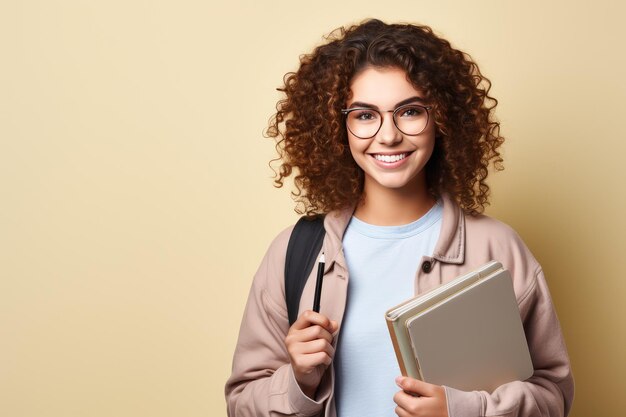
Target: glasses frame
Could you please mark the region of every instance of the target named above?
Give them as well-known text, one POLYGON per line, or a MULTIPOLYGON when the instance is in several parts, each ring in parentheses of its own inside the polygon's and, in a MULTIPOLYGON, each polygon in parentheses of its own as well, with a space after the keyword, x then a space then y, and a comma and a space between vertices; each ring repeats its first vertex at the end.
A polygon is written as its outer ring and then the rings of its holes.
POLYGON ((432 110, 433 106, 427 106, 414 103, 410 103, 398 107, 393 110, 385 110, 383 111, 368 107, 358 107, 343 109, 341 111, 345 118, 346 128, 356 137, 360 139, 370 139, 377 135, 383 124, 383 117, 382 113, 393 113, 392 120, 396 128, 403 134, 409 136, 417 136, 424 132, 424 130, 428 127, 430 120, 430 110, 432 110), (379 114, 380 118, 380 123, 378 128, 373 135, 366 137, 356 135, 349 127, 347 121, 350 112, 361 110, 373 111, 379 114), (408 107, 419 107, 425 110, 427 115, 427 119, 426 123, 421 131, 415 134, 409 134, 400 129, 396 120, 396 113, 408 107))

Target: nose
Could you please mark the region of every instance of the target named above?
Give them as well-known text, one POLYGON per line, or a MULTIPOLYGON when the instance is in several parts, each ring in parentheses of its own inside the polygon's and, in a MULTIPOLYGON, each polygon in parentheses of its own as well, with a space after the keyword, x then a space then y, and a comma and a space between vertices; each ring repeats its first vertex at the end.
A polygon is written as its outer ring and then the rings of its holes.
POLYGON ((402 141, 402 132, 399 131, 395 124, 393 120, 393 115, 390 113, 384 113, 383 117, 382 124, 378 133, 376 136, 376 140, 380 143, 388 145, 392 145, 398 143, 402 141))

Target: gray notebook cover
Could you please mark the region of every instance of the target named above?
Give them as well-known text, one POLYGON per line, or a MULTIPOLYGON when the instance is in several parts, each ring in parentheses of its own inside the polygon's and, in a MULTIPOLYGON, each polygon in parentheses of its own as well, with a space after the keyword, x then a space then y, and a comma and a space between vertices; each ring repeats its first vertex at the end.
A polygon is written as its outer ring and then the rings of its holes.
POLYGON ((445 385, 465 391, 478 390, 492 391, 500 385, 516 380, 524 380, 533 375, 533 368, 509 272, 496 263, 491 263, 487 269, 490 273, 436 303, 426 303, 425 308, 406 320, 406 330, 417 365, 420 378, 430 383, 445 385))

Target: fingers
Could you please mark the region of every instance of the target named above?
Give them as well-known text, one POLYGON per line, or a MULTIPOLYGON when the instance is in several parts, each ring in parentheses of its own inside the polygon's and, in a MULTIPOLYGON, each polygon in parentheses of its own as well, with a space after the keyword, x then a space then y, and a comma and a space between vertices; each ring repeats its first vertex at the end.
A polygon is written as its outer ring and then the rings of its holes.
POLYGON ((427 383, 413 378, 405 377, 398 377, 395 382, 403 390, 396 393, 393 399, 397 406, 395 412, 399 417, 412 416, 447 417, 447 402, 444 388, 440 386, 427 383))
POLYGON ((418 410, 419 412, 421 406, 420 402, 422 398, 411 394, 404 391, 399 391, 394 395, 393 400, 397 405, 396 409, 395 411, 397 415, 402 417, 406 415, 418 415, 418 410))
POLYGON ((321 365, 328 366, 332 363, 333 354, 325 350, 321 351, 317 351, 309 353, 293 353, 291 357, 291 364, 297 374, 307 375, 315 371, 317 367, 321 365))
POLYGON ((338 326, 337 322, 331 320, 327 317, 319 313, 314 312, 310 310, 307 310, 299 316, 295 323, 292 326, 293 329, 300 330, 309 327, 313 325, 318 325, 325 329, 330 333, 333 333, 337 330, 338 326))
POLYGON ((321 365, 329 365, 334 356, 335 350, 332 345, 333 339, 332 333, 336 331, 338 326, 336 322, 329 320, 326 316, 310 311, 305 311, 291 327, 285 339, 286 346, 292 362, 298 373, 306 373, 311 372, 314 367, 321 365))
POLYGON ((396 384, 403 390, 410 393, 413 393, 419 396, 424 396, 431 397, 437 394, 438 391, 441 387, 437 385, 430 384, 426 382, 414 378, 406 377, 397 377, 396 380, 396 384))
POLYGON ((295 330, 288 332, 287 338, 295 338, 298 342, 303 342, 321 339, 325 340, 329 343, 332 343, 333 337, 329 331, 322 327, 318 325, 313 325, 310 327, 299 330, 295 330))
POLYGON ((333 334, 337 329, 337 323, 318 313, 307 311, 301 315, 295 323, 290 328, 285 340, 287 347, 300 343, 318 340, 323 340, 332 345, 333 338, 333 334))
POLYGON ((410 416, 415 417, 448 417, 447 410, 447 406, 444 398, 443 400, 437 397, 416 397, 401 391, 394 396, 394 400, 397 405, 395 412, 400 417, 410 416))
POLYGON ((291 327, 285 339, 286 346, 296 380, 305 393, 310 397, 314 392, 324 371, 331 363, 335 353, 335 349, 332 345, 333 341, 333 334, 338 328, 337 322, 330 320, 324 315, 311 311, 305 311, 291 327))
POLYGON ((316 339, 309 341, 305 342, 293 343, 288 347, 289 352, 293 355, 307 355, 314 354, 320 352, 326 353, 330 358, 334 357, 335 349, 330 343, 324 339, 316 339))

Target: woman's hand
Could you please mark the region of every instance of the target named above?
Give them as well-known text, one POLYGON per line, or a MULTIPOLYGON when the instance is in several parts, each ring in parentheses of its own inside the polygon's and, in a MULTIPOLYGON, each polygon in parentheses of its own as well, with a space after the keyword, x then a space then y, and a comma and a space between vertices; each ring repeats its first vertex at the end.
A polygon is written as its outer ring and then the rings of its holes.
POLYGON ((402 390, 395 394, 394 401, 397 405, 395 411, 398 416, 403 417, 448 417, 446 396, 445 390, 442 386, 430 384, 410 377, 398 377, 395 382, 402 390))
POLYGON ((338 328, 337 322, 332 321, 325 316, 309 310, 303 313, 290 328, 285 340, 295 378, 303 392, 310 398, 314 399, 315 392, 327 367, 331 364, 335 351, 332 345, 333 334, 338 328))

